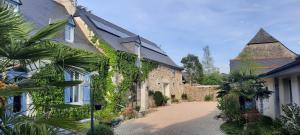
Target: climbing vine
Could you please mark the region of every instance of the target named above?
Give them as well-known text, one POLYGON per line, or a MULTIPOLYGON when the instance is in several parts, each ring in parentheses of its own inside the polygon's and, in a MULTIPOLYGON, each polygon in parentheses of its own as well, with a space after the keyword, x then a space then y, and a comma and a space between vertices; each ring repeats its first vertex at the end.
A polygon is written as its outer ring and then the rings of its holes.
MULTIPOLYGON (((101 110, 96 112, 94 116, 102 121, 108 121, 115 117, 119 115, 122 110, 128 102, 127 92, 133 86, 134 82, 141 81, 145 81, 149 73, 158 66, 158 63, 150 60, 144 59, 142 61, 142 65, 140 69, 136 66, 137 55, 115 50, 108 44, 103 40, 95 36, 93 36, 91 40, 93 44, 101 48, 103 52, 105 57, 101 56, 79 49, 67 48, 71 51, 75 53, 80 53, 92 55, 95 57, 101 57, 98 65, 92 65, 86 70, 91 71, 98 71, 100 76, 92 76, 91 80, 93 88, 95 91, 95 100, 96 104, 100 103, 105 107, 101 110)), ((62 88, 55 87, 48 91, 36 92, 32 93, 33 101, 35 106, 39 107, 37 110, 37 114, 41 114, 47 112, 53 117, 63 117, 73 119, 80 119, 85 118, 89 116, 89 106, 80 107, 63 109, 64 110, 51 109, 45 106, 40 106, 46 104, 50 106, 64 104, 64 89, 62 88)), ((54 80, 58 81, 64 79, 63 73, 56 72, 52 66, 47 66, 37 74, 33 77, 41 86, 46 84, 54 80)))
MULTIPOLYGON (((31 93, 33 104, 35 108, 36 114, 42 116, 47 113, 48 117, 57 118, 68 118, 74 120, 78 120, 89 117, 89 105, 86 105, 78 107, 58 108, 52 106, 63 105, 64 103, 64 87, 58 87, 50 86, 47 90, 35 91, 31 93)), ((91 71, 99 70, 99 77, 93 77, 93 81, 94 85, 92 86, 97 86, 99 90, 95 92, 95 98, 96 102, 100 102, 103 98, 102 93, 102 89, 103 83, 100 78, 105 78, 108 68, 107 60, 105 57, 84 50, 71 48, 64 46, 64 48, 70 53, 77 54, 82 54, 92 56, 97 58, 99 64, 87 66, 86 70, 91 71)), ((34 74, 32 78, 37 86, 48 86, 51 82, 60 81, 64 81, 64 73, 60 71, 56 70, 55 65, 48 64, 39 71, 38 73, 34 74)))
POLYGON ((142 60, 141 75, 141 81, 145 81, 148 77, 149 74, 152 70, 157 68, 158 67, 158 63, 157 62, 145 59, 142 60))

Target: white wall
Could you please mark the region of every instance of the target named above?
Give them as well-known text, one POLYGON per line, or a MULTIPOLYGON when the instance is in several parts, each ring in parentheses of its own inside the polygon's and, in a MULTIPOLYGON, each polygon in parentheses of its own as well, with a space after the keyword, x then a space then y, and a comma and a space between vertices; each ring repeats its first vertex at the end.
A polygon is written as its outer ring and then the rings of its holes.
MULTIPOLYGON (((270 117, 275 118, 275 88, 274 79, 272 78, 267 78, 269 79, 264 79, 266 85, 271 92, 272 90, 272 93, 268 99, 264 99, 263 102, 263 114, 270 117)), ((260 100, 257 100, 257 106, 260 111, 260 100)))

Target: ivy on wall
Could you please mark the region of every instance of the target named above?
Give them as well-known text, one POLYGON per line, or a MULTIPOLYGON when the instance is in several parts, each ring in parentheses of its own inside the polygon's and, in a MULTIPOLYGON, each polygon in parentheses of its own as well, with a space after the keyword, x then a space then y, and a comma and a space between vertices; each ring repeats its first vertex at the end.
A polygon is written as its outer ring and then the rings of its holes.
POLYGON ((103 40, 97 37, 98 36, 93 36, 91 40, 94 44, 101 48, 105 55, 108 57, 109 61, 110 70, 106 79, 106 92, 105 96, 106 105, 104 109, 96 113, 102 117, 99 118, 110 120, 111 116, 116 115, 125 107, 128 102, 127 92, 132 86, 135 82, 139 81, 143 81, 147 78, 149 73, 154 69, 157 68, 158 63, 148 60, 142 60, 142 67, 140 70, 136 65, 137 55, 121 51, 114 50, 110 45, 103 40), (112 82, 112 78, 118 76, 118 74, 122 76, 122 81, 118 83, 117 79, 117 84, 112 82))
MULTIPOLYGON (((53 108, 53 106, 64 105, 64 87, 58 87, 50 86, 47 90, 35 91, 30 93, 32 97, 32 101, 37 115, 41 115, 46 114, 50 117, 55 118, 68 118, 74 120, 78 120, 90 117, 89 113, 90 109, 89 105, 80 106, 76 107, 61 108, 57 107, 53 108)), ((92 86, 100 86, 98 87, 104 86, 100 78, 105 78, 105 74, 108 69, 107 64, 107 59, 103 56, 80 49, 76 49, 64 46, 64 48, 71 52, 75 54, 86 54, 97 58, 99 64, 93 65, 88 66, 85 70, 92 71, 98 70, 100 74, 99 77, 93 77, 93 83, 97 83, 92 86)), ((42 68, 38 73, 34 74, 32 78, 35 82, 36 85, 41 86, 45 86, 53 82, 60 81, 64 81, 64 73, 55 69, 54 65, 49 64, 42 68)), ((102 98, 102 91, 95 91, 95 98, 96 102, 101 102, 102 98)), ((103 88, 96 88, 100 90, 103 88)))
MULTIPOLYGON (((142 65, 140 69, 136 66, 137 55, 115 50, 108 44, 103 40, 95 36, 93 36, 91 40, 93 44, 98 46, 104 52, 104 56, 92 53, 79 49, 67 48, 71 51, 77 53, 82 53, 92 55, 95 57, 99 57, 99 65, 92 65, 86 70, 91 71, 98 71, 100 76, 92 76, 91 80, 93 89, 95 90, 95 102, 103 105, 104 107, 102 110, 95 112, 95 117, 102 121, 109 121, 116 116, 118 116, 122 110, 128 102, 127 92, 133 86, 134 82, 141 81, 145 81, 149 73, 158 66, 158 63, 150 60, 144 59, 142 61, 142 65), (118 79, 116 83, 113 82, 112 78, 115 78, 118 77, 118 79)), ((37 114, 49 113, 52 117, 61 117, 73 119, 77 120, 89 117, 89 105, 79 107, 60 109, 51 109, 49 106, 59 105, 64 104, 64 88, 55 87, 51 88, 47 91, 43 91, 35 92, 31 93, 34 105, 37 109, 36 110, 37 114), (41 106, 47 104, 48 106, 41 106)), ((57 72, 50 64, 32 77, 38 84, 42 86, 53 81, 60 81, 64 80, 63 73, 57 72)))

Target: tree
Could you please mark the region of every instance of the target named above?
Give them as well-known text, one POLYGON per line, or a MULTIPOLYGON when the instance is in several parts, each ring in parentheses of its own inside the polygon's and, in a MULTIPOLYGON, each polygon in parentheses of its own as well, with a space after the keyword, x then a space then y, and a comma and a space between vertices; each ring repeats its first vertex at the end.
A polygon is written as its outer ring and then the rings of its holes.
MULTIPOLYGON (((53 87, 62 87, 75 85, 81 83, 80 81, 60 81, 54 80, 50 83, 46 84, 42 86, 38 86, 31 78, 22 78, 22 79, 15 77, 10 80, 6 76, 7 69, 21 68, 27 70, 25 71, 36 73, 37 69, 41 69, 49 65, 56 67, 57 72, 62 72, 65 70, 84 70, 93 65, 97 65, 97 57, 84 54, 80 54, 70 51, 70 49, 57 42, 52 41, 58 31, 64 28, 67 22, 66 20, 59 21, 43 28, 37 32, 30 31, 31 29, 25 22, 22 17, 7 6, 0 5, 0 64, 2 79, 1 83, 5 83, 5 87, 0 87, 0 94, 2 105, 0 109, 0 134, 31 134, 35 135, 40 134, 57 134, 59 128, 71 129, 78 128, 78 124, 77 122, 60 119, 55 119, 46 116, 38 117, 33 115, 29 116, 25 116, 17 113, 18 114, 6 112, 11 109, 11 106, 6 104, 6 99, 10 96, 21 95, 19 94, 35 91, 44 91, 49 90, 53 87)), ((68 105, 60 105, 56 108, 62 108, 69 107, 68 105)))
POLYGON ((255 61, 253 59, 249 52, 244 52, 240 54, 240 62, 236 69, 233 70, 236 72, 240 72, 242 74, 249 75, 253 75, 257 74, 258 63, 255 61))
POLYGON ((221 85, 219 89, 220 89, 217 93, 217 97, 222 99, 222 98, 231 93, 235 93, 235 94, 239 95, 240 102, 243 111, 246 107, 246 109, 248 108, 249 109, 245 104, 247 101, 252 102, 255 100, 260 99, 269 98, 269 97, 271 93, 264 84, 264 81, 259 78, 258 76, 254 75, 246 75, 239 72, 234 72, 232 73, 231 73, 227 80, 221 85))
POLYGON ((209 46, 205 46, 203 49, 203 54, 204 52, 203 57, 202 65, 203 63, 204 74, 210 74, 216 72, 218 72, 218 69, 214 66, 213 62, 214 64, 214 61, 211 55, 209 48, 209 46))
POLYGON ((184 71, 187 73, 188 77, 188 79, 187 77, 189 84, 190 82, 190 86, 193 83, 200 83, 203 77, 203 72, 202 65, 199 60, 198 56, 196 56, 192 54, 188 54, 187 56, 182 58, 181 63, 182 63, 184 67, 184 71))

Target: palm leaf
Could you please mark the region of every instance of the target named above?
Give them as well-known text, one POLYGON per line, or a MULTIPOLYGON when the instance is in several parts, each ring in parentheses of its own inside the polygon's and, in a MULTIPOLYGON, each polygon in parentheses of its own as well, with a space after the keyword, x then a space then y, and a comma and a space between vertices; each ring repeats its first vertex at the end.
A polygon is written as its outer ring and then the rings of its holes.
POLYGON ((44 40, 48 40, 54 38, 59 31, 67 24, 67 20, 62 20, 58 21, 43 28, 32 36, 25 44, 25 45, 29 46, 35 44, 33 43, 39 42, 44 40))

